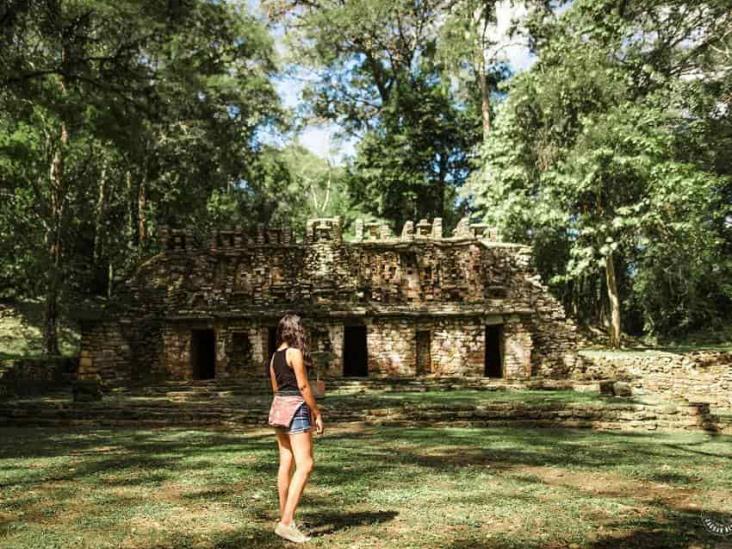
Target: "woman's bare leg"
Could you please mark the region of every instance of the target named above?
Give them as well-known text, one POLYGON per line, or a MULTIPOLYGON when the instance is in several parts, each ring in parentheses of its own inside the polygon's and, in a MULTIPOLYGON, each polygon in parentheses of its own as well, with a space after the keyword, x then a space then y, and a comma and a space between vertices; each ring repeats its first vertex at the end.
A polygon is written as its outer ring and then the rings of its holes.
POLYGON ((276 433, 279 450, 279 467, 277 480, 279 499, 279 517, 283 518, 290 482, 290 476, 295 462, 288 434, 283 432, 276 433))
POLYGON ((290 434, 290 443, 294 456, 296 467, 290 483, 288 494, 283 514, 280 522, 285 525, 291 524, 294 518, 294 514, 298 505, 305 486, 313 469, 312 438, 312 431, 301 433, 290 434))

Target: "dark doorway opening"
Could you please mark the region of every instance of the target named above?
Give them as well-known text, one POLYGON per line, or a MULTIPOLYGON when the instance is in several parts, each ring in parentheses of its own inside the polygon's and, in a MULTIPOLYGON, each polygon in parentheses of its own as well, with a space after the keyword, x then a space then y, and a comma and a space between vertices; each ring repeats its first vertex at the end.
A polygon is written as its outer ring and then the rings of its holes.
POLYGON ((416 375, 422 375, 432 373, 432 367, 430 349, 430 331, 416 331, 416 375))
POLYGON ((276 349, 276 327, 267 327, 267 353, 264 359, 263 363, 264 369, 263 373, 266 378, 270 379, 270 361, 272 356, 276 349))
POLYGON ((485 328, 485 352, 484 375, 488 377, 492 377, 499 378, 503 377, 503 365, 502 361, 503 349, 503 332, 502 325, 487 325, 485 328))
POLYGON ((191 362, 193 379, 211 379, 215 378, 216 349, 214 329, 203 329, 201 330, 192 330, 191 335, 191 362))
POLYGON ((344 326, 343 365, 343 377, 368 377, 367 354, 367 349, 366 326, 360 325, 354 326, 344 326))
POLYGON ((268 356, 267 354, 268 359, 271 358, 272 354, 276 351, 277 345, 276 339, 276 335, 277 327, 268 327, 268 356))

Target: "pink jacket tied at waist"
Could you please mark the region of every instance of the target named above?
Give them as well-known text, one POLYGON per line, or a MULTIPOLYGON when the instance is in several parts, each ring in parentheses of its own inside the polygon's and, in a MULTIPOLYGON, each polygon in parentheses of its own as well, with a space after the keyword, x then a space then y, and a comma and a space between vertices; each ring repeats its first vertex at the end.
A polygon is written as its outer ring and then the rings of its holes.
POLYGON ((270 409, 268 422, 270 426, 288 427, 290 424, 297 410, 305 401, 301 395, 281 395, 275 394, 270 409))

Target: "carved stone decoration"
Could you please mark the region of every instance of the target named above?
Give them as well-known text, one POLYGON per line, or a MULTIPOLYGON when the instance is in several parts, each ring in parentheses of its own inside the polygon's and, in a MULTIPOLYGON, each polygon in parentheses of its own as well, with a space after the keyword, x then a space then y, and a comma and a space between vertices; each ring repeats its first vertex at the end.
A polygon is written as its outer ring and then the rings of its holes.
POLYGON ((414 239, 414 225, 412 221, 408 219, 404 224, 401 234, 401 239, 407 241, 414 239))
POLYGON ((472 235, 469 226, 470 225, 468 217, 462 217, 459 221, 453 232, 453 237, 462 238, 471 237, 472 235))
POLYGON ((312 332, 318 351, 326 353, 321 372, 326 378, 348 375, 383 377, 426 375, 496 376, 521 380, 536 376, 564 379, 582 367, 582 358, 576 354, 577 330, 532 267, 530 246, 498 242, 496 229, 463 217, 447 239, 443 235, 442 218, 405 221, 399 237, 392 236, 388 223, 355 221, 355 239, 344 242, 341 217, 307 219, 304 238, 297 242, 290 227, 222 228, 199 240, 204 244, 198 248, 191 229, 158 228, 161 252, 141 263, 95 320, 81 323, 82 371, 110 385, 148 376, 165 379, 229 378, 258 376, 269 352, 276 323, 287 311, 297 311, 312 332))
POLYGON ((430 236, 431 232, 431 224, 425 219, 421 219, 416 226, 415 237, 421 237, 426 238, 430 236))
POLYGON ((363 240, 364 226, 363 220, 359 218, 355 222, 355 241, 359 241, 363 240))
POLYGON ((438 217, 433 219, 432 226, 432 230, 431 235, 433 239, 442 239, 443 236, 442 219, 438 217))

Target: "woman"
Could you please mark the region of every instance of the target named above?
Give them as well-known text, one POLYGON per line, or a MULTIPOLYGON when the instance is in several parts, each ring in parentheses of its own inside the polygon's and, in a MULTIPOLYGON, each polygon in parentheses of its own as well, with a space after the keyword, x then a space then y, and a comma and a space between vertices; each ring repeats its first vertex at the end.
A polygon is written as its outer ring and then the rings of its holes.
POLYGON ((289 427, 275 427, 280 459, 278 475, 278 488, 280 507, 280 520, 275 529, 275 534, 295 542, 305 542, 311 538, 300 531, 294 521, 294 515, 303 491, 313 469, 312 432, 314 421, 319 436, 324 432, 323 420, 310 386, 306 369, 311 367, 310 355, 305 342, 305 334, 299 315, 288 313, 279 322, 276 335, 277 348, 270 362, 270 375, 273 391, 282 394, 300 394, 305 402, 298 408, 289 427), (293 464, 295 465, 295 472, 290 477, 293 464))

